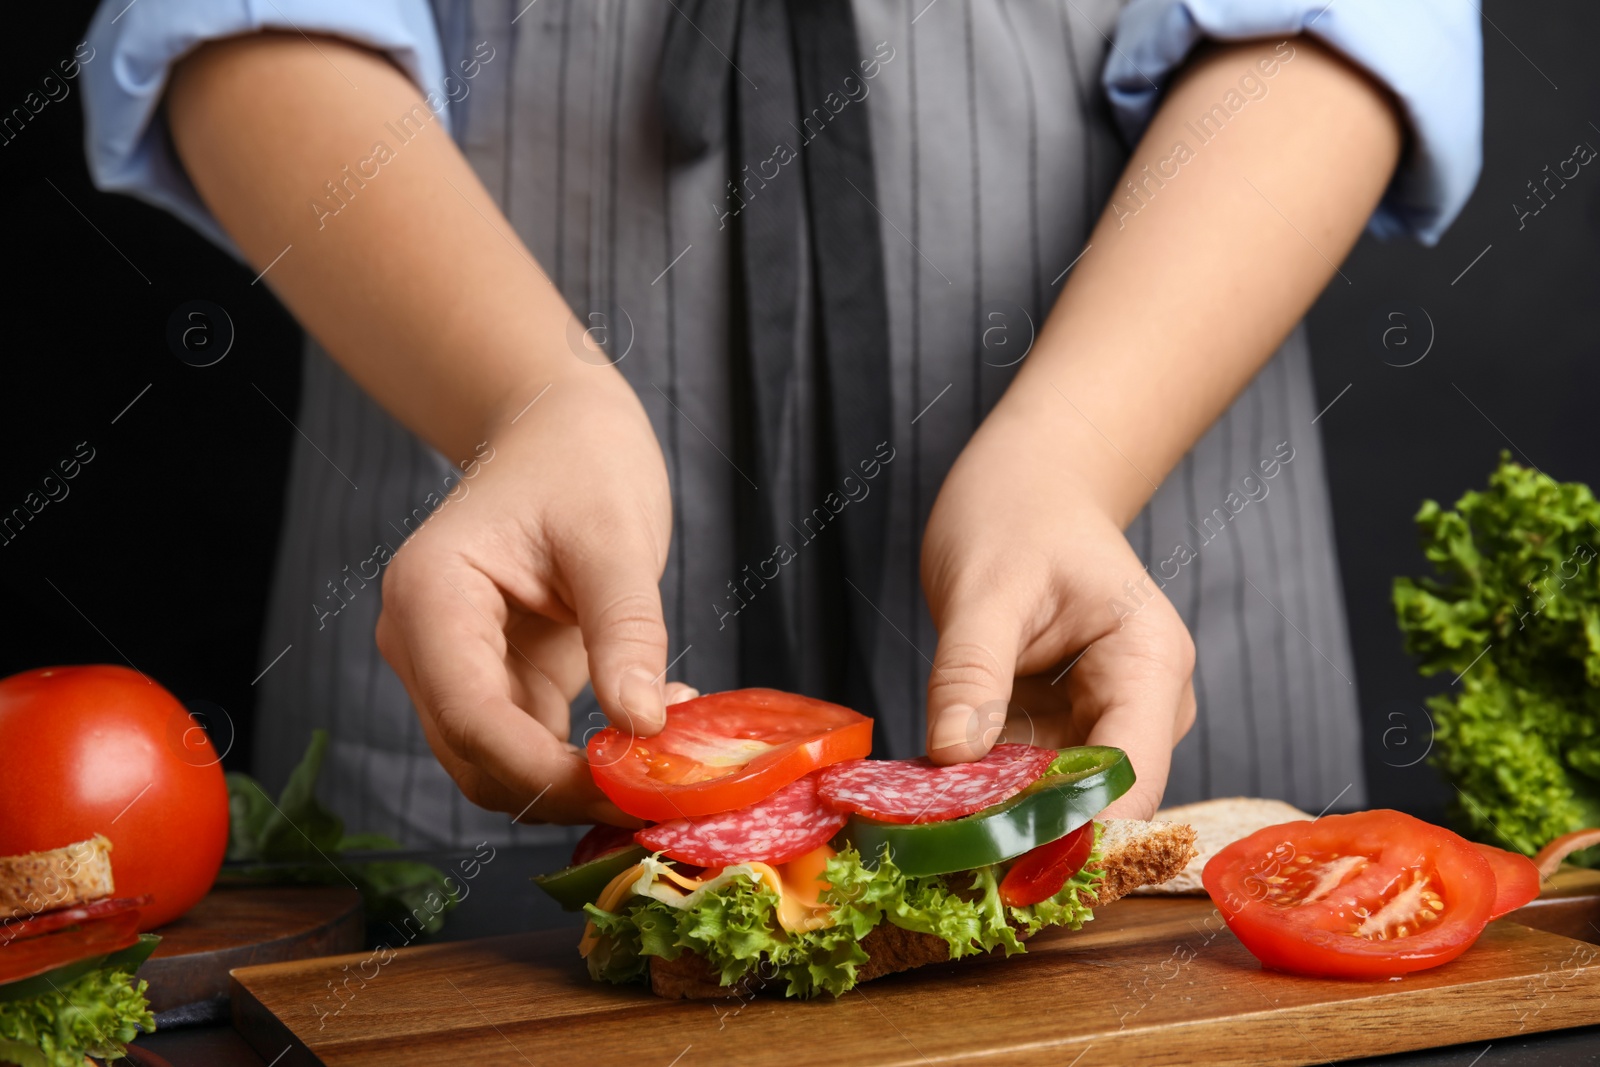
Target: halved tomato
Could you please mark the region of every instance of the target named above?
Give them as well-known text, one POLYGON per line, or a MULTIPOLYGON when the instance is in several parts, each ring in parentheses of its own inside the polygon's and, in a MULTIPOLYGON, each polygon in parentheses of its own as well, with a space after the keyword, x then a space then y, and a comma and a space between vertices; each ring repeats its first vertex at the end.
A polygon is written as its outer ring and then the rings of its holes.
POLYGON ((137 909, 123 911, 108 917, 89 921, 75 927, 15 942, 0 949, 0 985, 36 976, 87 957, 105 955, 128 947, 139 942, 138 926, 141 913, 137 909))
POLYGON ((1489 917, 1491 921, 1512 912, 1538 897, 1541 889, 1541 875, 1534 862, 1525 856, 1475 841, 1474 845, 1490 864, 1495 878, 1496 893, 1489 917))
POLYGON ((1203 870, 1204 885, 1233 933, 1266 967, 1303 975, 1381 980, 1454 960, 1474 942, 1489 920, 1497 893, 1491 863, 1468 841, 1451 832, 1394 810, 1377 810, 1268 827, 1222 849, 1203 870))
POLYGON ((12 943, 121 913, 146 907, 152 903, 153 897, 147 894, 138 897, 124 898, 107 898, 80 905, 57 909, 30 916, 0 921, 0 948, 12 943))
POLYGON ((714 814, 746 807, 820 767, 870 754, 872 721, 846 707, 771 689, 745 689, 708 695, 667 707, 665 728, 655 736, 640 738, 608 726, 588 741, 587 752, 595 783, 624 813, 655 821, 714 814))

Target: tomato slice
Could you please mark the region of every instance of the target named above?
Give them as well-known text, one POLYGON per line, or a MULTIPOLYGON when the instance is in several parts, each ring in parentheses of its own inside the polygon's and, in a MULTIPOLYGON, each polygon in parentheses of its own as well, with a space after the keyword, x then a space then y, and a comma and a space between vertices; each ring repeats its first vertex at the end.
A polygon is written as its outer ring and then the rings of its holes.
POLYGON ((588 741, 587 752, 595 783, 624 813, 655 821, 716 814, 749 806, 822 766, 866 756, 871 750, 872 720, 840 705, 769 689, 746 689, 708 695, 667 707, 665 728, 655 736, 639 739, 611 726, 599 731, 588 741))
POLYGON ((17 941, 49 933, 89 921, 148 906, 154 898, 147 894, 138 897, 126 898, 107 898, 80 905, 58 909, 23 918, 15 918, 0 922, 0 948, 17 941))
POLYGON ((1001 901, 1008 906, 1021 907, 1037 904, 1054 896, 1065 886, 1066 882, 1080 871, 1088 860, 1094 844, 1094 823, 1089 822, 1059 839, 1040 846, 1026 853, 1015 862, 1002 880, 999 890, 1001 901))
POLYGON ((1489 920, 1497 893, 1491 863, 1469 842, 1451 832, 1394 810, 1376 810, 1267 827, 1222 849, 1203 869, 1203 883, 1234 934, 1267 968, 1312 976, 1366 979, 1388 978, 1446 963, 1470 947, 1489 920))
POLYGON ((108 954, 131 946, 139 942, 138 925, 141 912, 132 908, 107 917, 86 921, 74 927, 14 942, 0 949, 0 984, 26 979, 87 957, 108 954))
POLYGON ((634 830, 605 824, 596 824, 576 843, 570 863, 571 866, 578 866, 616 851, 632 847, 634 843, 634 830))
POLYGON ((1474 846, 1488 861, 1495 877, 1496 893, 1489 917, 1491 921, 1516 910, 1539 896, 1541 887, 1540 871, 1533 861, 1524 856, 1481 843, 1474 842, 1474 846))

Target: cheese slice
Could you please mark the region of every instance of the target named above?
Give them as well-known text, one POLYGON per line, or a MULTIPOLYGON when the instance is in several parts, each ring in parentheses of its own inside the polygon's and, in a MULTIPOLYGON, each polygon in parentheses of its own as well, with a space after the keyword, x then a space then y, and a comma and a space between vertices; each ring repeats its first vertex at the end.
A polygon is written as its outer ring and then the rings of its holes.
MULTIPOLYGON (((640 863, 627 868, 612 879, 602 891, 595 903, 599 909, 609 912, 616 912, 621 904, 632 895, 632 885, 644 868, 644 864, 640 863)), ((593 920, 586 922, 583 935, 580 940, 579 951, 581 957, 587 958, 599 940, 593 920)))
MULTIPOLYGON (((729 865, 705 880, 684 875, 652 856, 622 871, 608 883, 595 902, 602 911, 615 912, 633 896, 645 896, 677 909, 693 909, 706 896, 740 877, 766 883, 780 899, 775 913, 781 926, 788 932, 806 932, 833 926, 832 907, 820 900, 820 893, 828 885, 818 877, 834 851, 826 845, 780 867, 758 862, 729 865)), ((587 957, 599 940, 593 922, 587 923, 579 947, 580 955, 587 957)))

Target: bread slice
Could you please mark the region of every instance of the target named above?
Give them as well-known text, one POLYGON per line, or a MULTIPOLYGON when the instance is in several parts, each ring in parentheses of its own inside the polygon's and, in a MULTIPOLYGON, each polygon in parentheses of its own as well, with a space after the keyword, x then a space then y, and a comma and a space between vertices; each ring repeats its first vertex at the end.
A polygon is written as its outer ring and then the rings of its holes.
MULTIPOLYGON (((1111 819, 1102 820, 1099 867, 1105 873, 1090 907, 1103 907, 1141 885, 1168 880, 1182 870, 1194 855, 1195 833, 1190 827, 1175 823, 1111 819)), ((948 943, 934 935, 906 930, 885 920, 872 929, 860 942, 869 959, 856 970, 859 982, 949 959, 948 943)), ((659 997, 701 999, 747 996, 752 991, 739 985, 724 986, 702 958, 686 951, 673 961, 654 956, 650 960, 651 988, 659 997)))
POLYGON ((1155 815, 1154 820, 1186 824, 1192 827, 1196 834, 1197 853, 1187 866, 1173 878, 1154 884, 1146 884, 1134 891, 1144 894, 1201 894, 1205 892, 1201 877, 1205 864, 1226 846, 1267 827, 1289 822, 1311 820, 1312 816, 1281 800, 1244 797, 1214 799, 1165 809, 1155 815))
POLYGON ((59 849, 0 858, 0 922, 6 922, 111 896, 114 886, 110 856, 112 843, 101 834, 59 849))

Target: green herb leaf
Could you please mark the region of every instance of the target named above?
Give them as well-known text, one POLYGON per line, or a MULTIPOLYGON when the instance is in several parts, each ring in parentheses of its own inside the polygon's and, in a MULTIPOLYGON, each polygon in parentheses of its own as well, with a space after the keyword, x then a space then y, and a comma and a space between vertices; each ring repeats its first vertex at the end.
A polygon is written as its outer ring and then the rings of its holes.
POLYGON ((227 774, 231 818, 228 860, 235 863, 255 863, 261 866, 225 869, 222 880, 234 883, 354 885, 361 892, 369 921, 419 924, 424 932, 436 933, 443 928, 443 916, 459 902, 445 873, 428 863, 402 860, 347 861, 343 854, 350 851, 395 851, 403 847, 395 839, 376 833, 345 834, 342 820, 317 801, 316 787, 329 742, 327 731, 315 730, 303 760, 296 766, 275 805, 256 780, 240 773, 227 774))
POLYGON ((322 806, 315 796, 316 785, 329 742, 329 734, 324 730, 315 730, 304 758, 292 772, 275 808, 268 817, 260 833, 261 858, 272 861, 308 858, 319 852, 336 851, 343 836, 342 820, 322 806))

